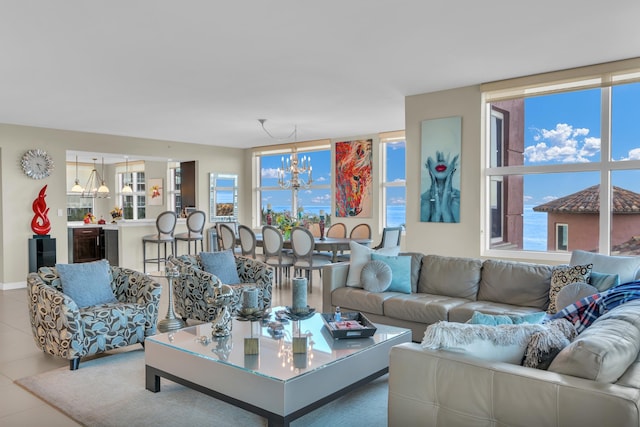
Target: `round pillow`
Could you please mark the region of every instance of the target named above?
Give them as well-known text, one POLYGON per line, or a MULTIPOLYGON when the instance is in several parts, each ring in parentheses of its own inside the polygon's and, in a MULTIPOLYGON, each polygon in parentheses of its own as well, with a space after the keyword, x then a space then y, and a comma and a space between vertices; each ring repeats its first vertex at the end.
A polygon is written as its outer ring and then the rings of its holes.
POLYGON ((362 269, 361 274, 361 282, 365 290, 372 292, 383 292, 389 288, 392 280, 392 272, 390 266, 384 262, 379 260, 373 260, 366 263, 362 269))
POLYGON ((599 293, 598 289, 593 286, 583 282, 575 282, 565 286, 560 290, 556 296, 556 302, 557 312, 581 299, 594 294, 599 293))

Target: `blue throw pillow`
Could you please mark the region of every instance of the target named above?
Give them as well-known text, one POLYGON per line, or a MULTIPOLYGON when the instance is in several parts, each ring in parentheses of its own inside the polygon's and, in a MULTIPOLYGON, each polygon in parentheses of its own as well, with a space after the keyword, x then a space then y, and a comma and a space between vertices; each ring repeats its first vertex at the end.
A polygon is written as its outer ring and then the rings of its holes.
POLYGON ((79 308, 117 302, 111 287, 112 276, 109 264, 106 260, 95 261, 95 262, 72 264, 56 264, 56 269, 60 278, 63 293, 70 297, 77 304, 79 308))
POLYGON ((614 287, 620 284, 619 274, 609 274, 592 271, 590 277, 589 281, 591 285, 595 287, 600 293, 612 287, 614 287))
POLYGON ((240 279, 238 273, 234 255, 230 249, 225 251, 213 252, 201 252, 200 257, 204 270, 218 277, 223 284, 240 284, 240 279))
POLYGON ((488 325, 492 326, 504 324, 533 324, 540 323, 546 318, 547 312, 538 312, 521 315, 515 315, 511 314, 507 315, 502 314, 494 315, 487 314, 475 311, 472 316, 472 318, 466 323, 488 325))
POLYGON ((371 260, 379 260, 385 262, 391 268, 392 276, 391 282, 386 291, 403 292, 401 293, 411 294, 411 256, 388 256, 372 253, 371 256, 371 260))

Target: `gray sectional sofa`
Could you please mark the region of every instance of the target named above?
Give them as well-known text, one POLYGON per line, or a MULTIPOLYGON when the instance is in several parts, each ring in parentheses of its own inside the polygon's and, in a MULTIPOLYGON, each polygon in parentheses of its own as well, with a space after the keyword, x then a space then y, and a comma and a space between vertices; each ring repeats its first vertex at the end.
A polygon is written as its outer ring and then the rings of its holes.
MULTIPOLYGON (((471 318, 474 311, 490 314, 505 314, 522 315, 546 310, 549 303, 549 292, 553 266, 549 265, 490 259, 485 260, 470 258, 450 257, 417 253, 403 253, 411 256, 411 293, 389 292, 371 292, 359 287, 348 287, 347 282, 350 263, 331 264, 323 268, 323 312, 332 312, 337 305, 344 311, 360 311, 372 321, 412 329, 412 341, 421 342, 427 326, 440 321, 465 322, 471 318)), ((593 271, 620 274, 620 284, 634 280, 640 270, 640 258, 611 257, 583 251, 574 251, 569 265, 593 263, 593 271)))

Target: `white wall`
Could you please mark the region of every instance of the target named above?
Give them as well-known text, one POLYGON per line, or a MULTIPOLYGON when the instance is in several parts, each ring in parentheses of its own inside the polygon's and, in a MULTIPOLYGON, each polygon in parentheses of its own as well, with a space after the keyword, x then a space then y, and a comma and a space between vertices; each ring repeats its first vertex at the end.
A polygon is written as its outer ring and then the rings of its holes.
POLYGON ((431 93, 412 96, 405 98, 406 149, 407 155, 407 211, 406 250, 448 256, 479 257, 481 245, 481 197, 481 94, 479 85, 431 93), (462 142, 460 163, 461 193, 460 223, 434 223, 420 222, 420 176, 423 165, 421 163, 421 124, 423 120, 449 117, 462 116, 462 142))
MULTIPOLYGON (((197 206, 208 214, 208 184, 208 172, 239 173, 239 187, 250 186, 245 180, 249 174, 245 173, 243 158, 243 150, 184 143, 107 135, 0 124, 0 205, 2 214, 0 220, 0 288, 10 288, 25 281, 28 270, 28 240, 33 234, 30 225, 33 215, 32 204, 44 184, 48 185, 46 199, 52 228, 50 236, 57 239, 57 262, 67 262, 67 236, 66 203, 67 180, 66 171, 66 150, 91 151, 129 155, 133 160, 138 156, 154 156, 170 158, 174 160, 197 160, 197 206), (34 148, 44 149, 52 156, 55 166, 53 173, 43 180, 33 180, 24 175, 20 166, 20 159, 25 151, 34 148), (63 215, 58 216, 59 209, 63 215)), ((249 214, 249 208, 243 205, 248 198, 239 197, 240 212, 249 214)), ((107 213, 113 202, 108 202, 107 213)), ((243 222, 249 220, 241 216, 243 222)))

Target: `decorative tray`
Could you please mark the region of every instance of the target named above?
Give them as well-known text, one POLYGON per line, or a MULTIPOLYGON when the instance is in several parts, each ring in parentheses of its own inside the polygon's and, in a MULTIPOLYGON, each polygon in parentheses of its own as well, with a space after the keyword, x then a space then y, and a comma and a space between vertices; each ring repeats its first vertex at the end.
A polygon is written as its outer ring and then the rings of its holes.
POLYGON ((373 336, 377 329, 375 325, 370 322, 361 312, 345 312, 341 314, 341 322, 334 322, 334 315, 331 313, 322 313, 321 315, 327 329, 331 334, 334 339, 359 338, 369 337, 373 336))

